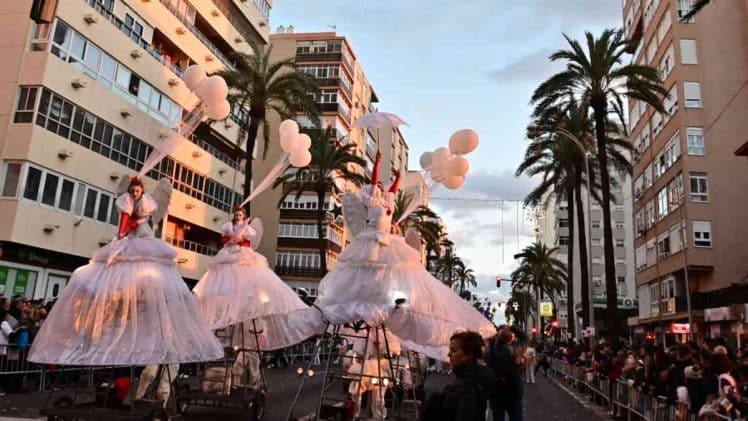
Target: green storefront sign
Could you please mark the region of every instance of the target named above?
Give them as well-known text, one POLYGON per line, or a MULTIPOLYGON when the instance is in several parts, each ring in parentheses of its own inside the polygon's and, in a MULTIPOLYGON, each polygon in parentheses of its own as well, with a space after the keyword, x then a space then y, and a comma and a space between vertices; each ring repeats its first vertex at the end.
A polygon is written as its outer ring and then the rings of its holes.
POLYGON ((0 293, 4 294, 8 277, 9 269, 8 267, 4 267, 0 266, 0 293))
POLYGON ((30 275, 30 272, 26 270, 16 269, 16 274, 13 292, 14 295, 18 294, 19 295, 25 295, 30 275))

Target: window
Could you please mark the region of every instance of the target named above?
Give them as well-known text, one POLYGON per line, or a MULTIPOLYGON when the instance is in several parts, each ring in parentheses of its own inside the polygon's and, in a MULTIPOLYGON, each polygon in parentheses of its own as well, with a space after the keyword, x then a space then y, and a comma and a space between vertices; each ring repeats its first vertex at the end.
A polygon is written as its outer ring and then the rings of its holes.
POLYGON ((675 253, 680 251, 684 248, 683 235, 683 229, 685 225, 681 221, 669 229, 670 247, 671 253, 675 253))
POLYGON ((73 198, 73 194, 75 187, 75 183, 67 179, 63 179, 62 186, 60 194, 59 207, 60 208, 69 212, 71 209, 73 198))
POLYGON ((638 211, 635 216, 636 236, 638 237, 644 234, 647 230, 645 213, 643 210, 638 211))
POLYGON ((668 199, 667 188, 665 187, 658 192, 657 197, 657 215, 659 220, 665 217, 668 213, 669 206, 668 205, 668 199))
POLYGON ((690 195, 690 200, 693 202, 708 202, 708 192, 707 173, 695 173, 691 172, 693 173, 689 173, 690 195))
POLYGON ((671 180, 667 187, 668 195, 669 211, 671 212, 677 208, 682 204, 684 195, 683 180, 683 174, 679 174, 671 180))
POLYGON ((33 114, 36 103, 38 88, 36 87, 24 87, 20 89, 18 101, 16 106, 16 110, 14 118, 14 123, 30 123, 33 119, 33 114))
MULTIPOLYGON (((110 124, 44 88, 41 93, 38 108, 36 112, 36 124, 69 139, 76 144, 93 151, 133 170, 140 168, 152 149, 149 145, 114 127, 110 124)), ((168 157, 146 175, 154 179, 167 177, 173 180, 174 188, 222 211, 229 211, 240 199, 240 194, 217 182, 195 172, 168 157)), ((83 198, 77 198, 76 206, 83 206, 83 198)), ((96 213, 93 209, 89 209, 88 214, 96 213)))
POLYGON ((705 155, 705 151, 704 134, 703 128, 695 127, 687 127, 687 135, 688 155, 705 155))
POLYGON ((701 99, 700 82, 684 82, 684 88, 685 108, 701 108, 702 106, 701 99))
POLYGON ((624 240, 618 239, 616 239, 615 242, 615 246, 618 247, 625 247, 625 243, 624 240))
POLYGON ((624 223, 622 222, 616 222, 615 224, 615 228, 618 229, 624 229, 624 223))
POLYGON ((644 187, 643 176, 638 176, 640 177, 637 177, 634 183, 634 196, 635 200, 639 200, 642 196, 644 187))
POLYGON ((654 225, 655 221, 655 204, 653 200, 650 200, 645 206, 645 215, 646 229, 650 228, 654 225))
POLYGON ((667 258, 670 254, 670 247, 669 232, 665 232, 664 234, 659 236, 657 242, 657 256, 658 260, 662 260, 667 258))
POLYGON ((42 193, 41 203, 51 206, 55 205, 58 183, 59 185, 59 177, 55 175, 48 173, 45 178, 44 187, 42 193))
POLYGON ((682 64, 698 64, 696 46, 696 41, 692 39, 680 39, 681 61, 682 64))
POLYGON ((658 25, 657 30, 657 34, 658 42, 661 43, 663 42, 672 24, 671 13, 668 5, 668 8, 663 15, 663 16, 658 25))
POLYGON ((593 246, 594 245, 601 245, 601 239, 599 238, 592 238, 591 242, 593 246))
POLYGON ((695 22, 693 17, 686 21, 683 20, 683 17, 689 13, 692 9, 694 0, 676 0, 678 9, 677 11, 679 20, 683 22, 695 22))
POLYGON ((667 97, 664 98, 663 103, 667 116, 669 117, 675 114, 678 109, 678 101, 677 84, 674 84, 671 88, 667 97))
POLYGON ((569 237, 567 236, 559 236, 558 239, 558 245, 563 246, 567 246, 569 243, 569 237))
POLYGON ((644 180, 644 188, 646 189, 652 186, 654 179, 654 171, 653 164, 651 163, 645 168, 643 176, 644 180))
POLYGON ((667 50, 663 57, 661 58, 659 67, 661 78, 664 82, 673 70, 675 61, 674 56, 674 49, 672 45, 670 45, 667 50))
POLYGON ((693 221, 693 232, 694 246, 699 247, 712 247, 711 222, 707 221, 693 221))
POLYGON ((656 241, 657 240, 653 239, 646 243, 646 256, 647 268, 655 264, 657 260, 656 247, 656 241))
POLYGON ((593 220, 591 223, 591 227, 594 229, 598 229, 602 226, 601 225, 599 220, 593 220))
POLYGON ((620 283, 625 283, 626 281, 626 277, 624 276, 618 276, 617 278, 617 282, 620 283))
POLYGON ((568 228, 569 226, 569 220, 567 219, 559 219, 558 222, 558 227, 561 228, 568 228))
POLYGON ((650 285, 650 315, 654 317, 655 316, 659 316, 660 312, 659 301, 660 296, 659 289, 659 284, 656 282, 650 285))
POLYGON ((646 268, 647 264, 646 263, 646 248, 645 246, 641 246, 635 250, 635 266, 637 271, 646 268))
POLYGON ((42 171, 36 168, 30 167, 26 176, 26 180, 23 197, 30 200, 37 201, 39 193, 39 188, 41 183, 42 175, 42 171))
POLYGON ((22 167, 20 163, 7 163, 5 169, 4 178, 2 186, 2 197, 16 197, 18 188, 18 184, 20 180, 21 172, 22 167))
POLYGON ((655 112, 652 116, 651 121, 652 133, 653 137, 655 137, 662 131, 663 125, 663 117, 661 113, 657 112, 655 112))

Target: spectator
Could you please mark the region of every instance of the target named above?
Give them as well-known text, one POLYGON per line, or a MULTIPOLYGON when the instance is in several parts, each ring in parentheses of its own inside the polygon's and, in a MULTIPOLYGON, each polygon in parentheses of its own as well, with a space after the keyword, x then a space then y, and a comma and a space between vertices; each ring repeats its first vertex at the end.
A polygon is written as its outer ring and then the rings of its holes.
POLYGON ((497 383, 489 398, 493 415, 495 421, 503 421, 507 412, 510 421, 522 421, 522 384, 519 365, 512 345, 515 340, 514 334, 507 325, 499 326, 498 334, 495 341, 489 344, 486 361, 488 366, 496 377, 497 383))
POLYGON ((441 396, 435 395, 430 398, 421 416, 424 421, 440 420, 459 421, 485 421, 486 405, 489 396, 488 391, 494 389, 496 380, 491 371, 478 363, 483 355, 483 341, 479 333, 467 331, 453 334, 450 340, 449 353, 450 365, 456 378, 455 382, 445 388, 441 396), (441 405, 437 404, 441 400, 441 405))
MULTIPOLYGON (((4 371, 7 366, 7 355, 9 340, 13 330, 9 321, 10 316, 6 309, 0 306, 0 371, 4 371)), ((0 384, 0 396, 4 396, 8 389, 9 383, 8 385, 9 376, 5 375, 6 376, 0 376, 0 380, 4 380, 0 384)))
POLYGON ((691 363, 691 350, 689 346, 681 343, 676 349, 675 354, 675 360, 667 372, 666 383, 666 395, 668 404, 677 402, 677 389, 682 386, 686 386, 685 370, 691 363))
POLYGON ((524 354, 525 370, 525 379, 526 383, 535 383, 535 376, 536 354, 536 350, 534 346, 534 341, 531 341, 526 349, 524 354))

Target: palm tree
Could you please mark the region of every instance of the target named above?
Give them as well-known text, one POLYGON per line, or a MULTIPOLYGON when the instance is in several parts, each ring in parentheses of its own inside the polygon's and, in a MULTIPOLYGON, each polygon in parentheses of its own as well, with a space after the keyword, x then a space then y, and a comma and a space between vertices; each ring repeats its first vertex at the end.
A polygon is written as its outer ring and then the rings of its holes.
POLYGON ((603 234, 605 265, 605 279, 607 302, 607 318, 608 336, 611 341, 617 341, 622 328, 617 306, 617 294, 611 221, 608 140, 609 114, 613 114, 623 123, 624 96, 650 104, 657 112, 665 112, 661 101, 668 91, 662 87, 657 70, 651 67, 634 64, 624 64, 624 56, 628 43, 621 30, 606 29, 597 40, 590 32, 586 33, 586 50, 576 41, 564 35, 570 49, 557 51, 550 56, 552 61, 566 60, 566 68, 539 85, 531 99, 538 109, 547 109, 566 101, 571 90, 583 107, 591 107, 594 115, 601 193, 601 205, 603 213, 603 234))
MULTIPOLYGON (((548 248, 544 243, 536 242, 523 249, 521 253, 515 255, 514 259, 520 259, 519 267, 511 274, 511 281, 513 286, 525 286, 534 290, 535 294, 535 299, 539 301, 543 294, 549 296, 552 300, 554 296, 562 290, 564 283, 568 281, 566 268, 564 264, 554 256, 558 249, 556 248, 548 248)), ((542 336, 542 326, 540 330, 542 336)))
POLYGON ((254 54, 236 53, 236 70, 225 69, 216 73, 223 77, 230 89, 228 98, 233 110, 248 110, 249 122, 244 121, 240 122, 240 132, 237 142, 237 150, 244 143, 246 147, 245 156, 246 161, 245 166, 244 197, 248 197, 251 192, 254 152, 260 125, 262 128, 263 150, 263 158, 267 155, 270 137, 267 116, 269 111, 276 112, 282 119, 291 118, 297 110, 307 115, 315 124, 319 124, 319 111, 312 95, 318 91, 315 80, 298 70, 293 57, 275 62, 270 61, 272 46, 265 50, 254 43, 250 43, 254 54))
MULTIPOLYGON (((455 275, 455 279, 460 283, 460 296, 464 297, 466 290, 466 285, 469 287, 477 287, 477 281, 473 269, 467 268, 463 263, 463 265, 456 267, 455 275)), ((468 298, 469 296, 469 290, 468 292, 468 298)))
POLYGON ((464 270, 465 266, 461 258, 448 249, 444 256, 441 257, 437 262, 437 274, 445 284, 446 283, 451 289, 457 280, 456 274, 461 270, 464 270))
POLYGON ((535 316, 532 309, 537 308, 537 303, 534 297, 528 289, 513 286, 509 300, 506 302, 505 315, 508 320, 510 317, 516 321, 521 321, 519 323, 523 330, 527 331, 527 320, 528 316, 535 321, 535 316), (517 309, 513 308, 515 303, 517 304, 517 309))
POLYGON ((323 277, 327 272, 326 246, 323 240, 325 231, 323 225, 326 210, 323 206, 327 193, 336 190, 334 179, 339 178, 359 186, 366 182, 366 177, 362 173, 366 162, 355 154, 356 145, 351 143, 343 146, 336 146, 331 140, 334 134, 334 129, 330 128, 323 130, 310 130, 312 141, 310 150, 312 159, 308 168, 299 168, 280 177, 274 182, 274 188, 286 182, 295 181, 289 190, 284 193, 279 202, 279 207, 289 193, 296 192, 295 199, 298 200, 305 191, 313 191, 317 193, 317 224, 321 272, 323 277), (358 166, 359 170, 354 169, 358 166))
POLYGON ((697 0, 692 6, 690 11, 681 17, 680 21, 688 21, 694 17, 698 12, 712 1, 710 0, 697 0))

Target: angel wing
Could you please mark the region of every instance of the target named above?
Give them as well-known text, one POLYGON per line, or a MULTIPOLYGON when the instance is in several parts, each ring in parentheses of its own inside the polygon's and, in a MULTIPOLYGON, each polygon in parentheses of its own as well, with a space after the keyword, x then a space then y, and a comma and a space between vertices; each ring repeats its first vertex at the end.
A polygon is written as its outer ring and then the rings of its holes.
POLYGON ((258 249, 263 236, 264 230, 264 226, 261 219, 256 217, 251 220, 249 225, 255 232, 255 234, 251 240, 251 246, 254 250, 258 249))
POLYGON ((155 212, 151 216, 152 222, 154 226, 160 222, 168 212, 168 207, 172 193, 173 188, 170 180, 166 178, 161 178, 158 182, 155 188, 151 193, 151 195, 157 203, 158 207, 155 212))
POLYGON ((130 177, 126 175, 124 175, 120 177, 120 179, 119 184, 118 184, 116 192, 118 197, 128 192, 128 190, 130 182, 130 177))
POLYGON ((343 215, 346 224, 354 236, 358 235, 365 225, 367 217, 367 210, 364 204, 362 196, 358 193, 350 192, 343 195, 343 215))
POLYGON ((410 246, 416 250, 420 251, 421 247, 421 242, 420 237, 415 230, 411 228, 412 229, 408 229, 405 235, 405 242, 410 246))

